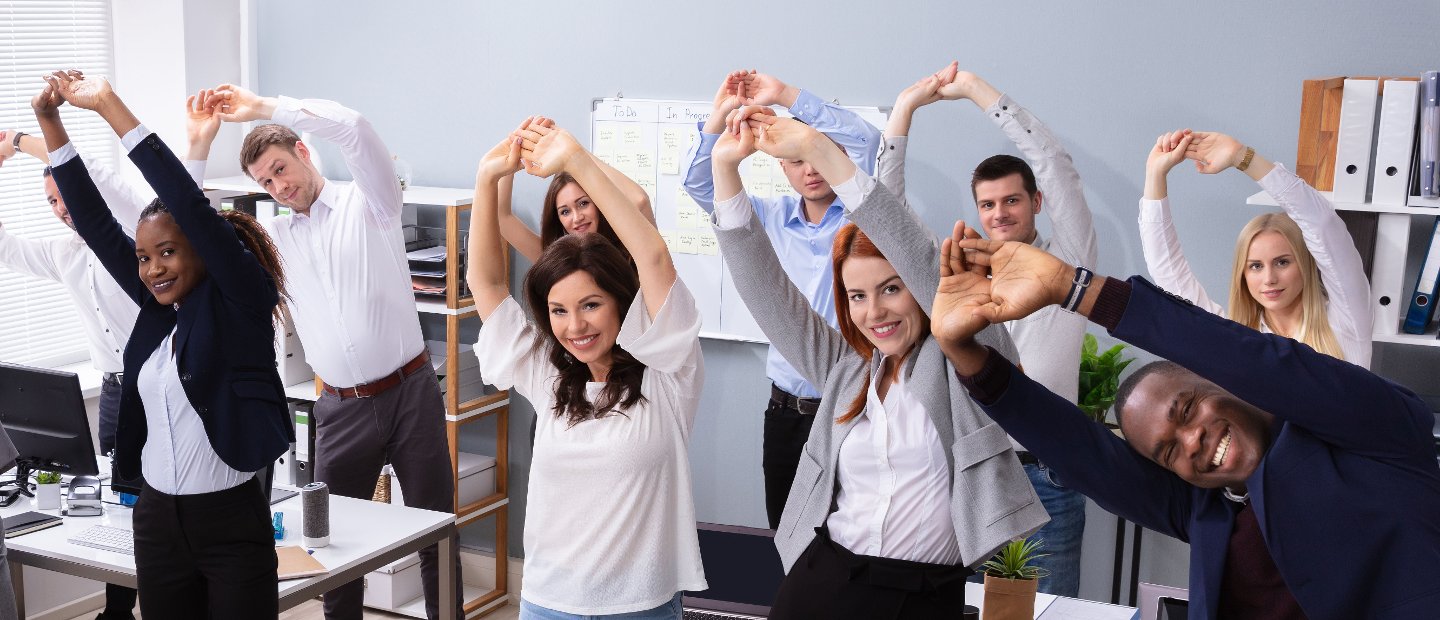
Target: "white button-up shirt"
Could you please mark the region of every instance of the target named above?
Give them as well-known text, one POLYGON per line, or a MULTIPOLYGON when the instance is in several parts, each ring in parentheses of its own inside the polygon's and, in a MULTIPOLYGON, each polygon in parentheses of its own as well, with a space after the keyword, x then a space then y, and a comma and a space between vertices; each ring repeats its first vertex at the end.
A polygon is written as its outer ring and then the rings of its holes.
POLYGON ((200 418, 184 391, 173 349, 174 329, 141 366, 136 383, 144 408, 147 426, 147 437, 141 453, 141 470, 146 483, 154 489, 170 495, 195 495, 229 489, 253 478, 254 472, 240 472, 226 465, 214 450, 200 418))
POLYGON ((388 150, 372 127, 359 113, 331 101, 281 98, 273 117, 274 121, 338 144, 354 181, 348 184, 326 180, 308 214, 283 215, 270 220, 269 231, 286 264, 287 288, 291 298, 290 309, 308 361, 327 385, 348 387, 370 382, 392 373, 420 354, 424 347, 405 253, 401 219, 403 198, 388 150))
MULTIPOLYGON (((101 372, 119 372, 123 370, 122 353, 138 314, 139 307, 116 283, 78 234, 46 239, 27 239, 11 235, 0 223, 0 266, 30 276, 60 283, 75 305, 85 334, 93 366, 101 372)), ((87 160, 87 168, 103 199, 127 234, 133 237, 139 214, 154 197, 154 193, 124 181, 110 166, 87 160)), ((64 160, 51 159, 55 166, 76 155, 74 147, 68 144, 55 151, 64 160)))
POLYGON ((951 490, 950 467, 937 432, 920 399, 911 397, 901 371, 882 402, 876 389, 885 360, 882 355, 870 380, 866 406, 841 444, 839 455, 837 509, 826 521, 832 540, 857 554, 952 566, 961 561, 950 511, 951 490))

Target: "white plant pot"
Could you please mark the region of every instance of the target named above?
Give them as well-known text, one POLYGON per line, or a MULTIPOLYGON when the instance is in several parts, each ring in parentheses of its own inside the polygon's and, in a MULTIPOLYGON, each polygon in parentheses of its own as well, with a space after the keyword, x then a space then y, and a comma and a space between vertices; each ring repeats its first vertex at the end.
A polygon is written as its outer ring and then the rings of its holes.
POLYGON ((60 499, 61 485, 57 483, 53 484, 36 484, 36 505, 38 510, 56 510, 60 509, 60 499))

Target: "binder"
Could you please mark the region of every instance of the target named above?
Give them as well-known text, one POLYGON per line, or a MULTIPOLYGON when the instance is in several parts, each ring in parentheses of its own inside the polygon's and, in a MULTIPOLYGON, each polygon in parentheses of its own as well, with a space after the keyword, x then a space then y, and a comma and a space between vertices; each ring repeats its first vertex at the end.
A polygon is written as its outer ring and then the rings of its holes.
POLYGON ((1344 83, 1334 176, 1334 202, 1357 204, 1368 202, 1372 166, 1374 154, 1374 141, 1380 81, 1376 79, 1361 79, 1347 78, 1344 83))
POLYGON ((1416 118, 1420 84, 1415 80, 1385 80, 1381 100, 1372 179, 1373 193, 1372 202, 1377 205, 1404 206, 1408 202, 1415 141, 1416 118))
POLYGON ((1436 296, 1440 293, 1440 242, 1440 235, 1440 219, 1437 219, 1430 243, 1420 270, 1403 326, 1403 332, 1414 334, 1424 334, 1434 314, 1436 296))
POLYGON ((1402 308, 1408 301, 1404 276, 1411 221, 1411 215, 1403 213, 1379 213, 1378 218, 1375 250, 1373 255, 1371 289, 1374 312, 1373 333, 1378 336, 1392 336, 1399 331, 1402 308))
POLYGON ((1429 198, 1440 197, 1440 179, 1437 179, 1437 161, 1440 161, 1440 71, 1426 71, 1422 78, 1423 96, 1421 100, 1420 171, 1420 195, 1429 198))

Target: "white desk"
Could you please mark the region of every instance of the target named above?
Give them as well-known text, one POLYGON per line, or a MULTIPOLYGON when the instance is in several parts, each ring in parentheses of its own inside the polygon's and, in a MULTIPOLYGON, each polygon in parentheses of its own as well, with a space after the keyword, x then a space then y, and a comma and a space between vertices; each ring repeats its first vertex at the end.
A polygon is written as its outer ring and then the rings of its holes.
MULTIPOLYGON (((1130 620, 1136 612, 1135 608, 1039 593, 1036 598, 1034 619, 1039 620, 1130 620)), ((981 584, 966 582, 966 603, 980 609, 983 617, 984 590, 981 584)))
MULTIPOLYGON (((326 574, 310 578, 281 581, 278 587, 279 610, 288 609, 422 548, 438 542, 440 559, 439 601, 453 601, 456 556, 454 515, 332 495, 330 501, 331 527, 330 546, 315 549, 313 556, 330 570, 326 574)), ((5 540, 20 617, 25 617, 22 564, 133 588, 136 584, 134 556, 76 545, 67 540, 95 524, 131 529, 131 509, 106 503, 103 517, 67 517, 61 525, 5 540)), ((297 496, 271 506, 271 512, 283 511, 287 536, 276 545, 301 545, 301 499, 297 496)), ((33 510, 33 500, 23 499, 0 513, 5 516, 33 510)), ((440 604, 441 619, 455 620, 453 605, 440 604)))

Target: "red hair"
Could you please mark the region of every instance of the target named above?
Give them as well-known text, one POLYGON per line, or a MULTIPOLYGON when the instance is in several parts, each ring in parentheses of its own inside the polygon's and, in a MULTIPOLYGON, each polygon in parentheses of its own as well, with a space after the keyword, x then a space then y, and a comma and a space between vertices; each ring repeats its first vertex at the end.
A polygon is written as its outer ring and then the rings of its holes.
POLYGON ((851 223, 842 227, 836 234, 832 247, 833 294, 838 328, 845 340, 865 360, 867 369, 862 387, 844 415, 836 419, 837 425, 849 422, 863 411, 867 402, 870 377, 868 367, 873 358, 875 347, 853 320, 849 308, 849 298, 842 271, 844 263, 852 257, 885 259, 884 255, 855 224, 851 223))

